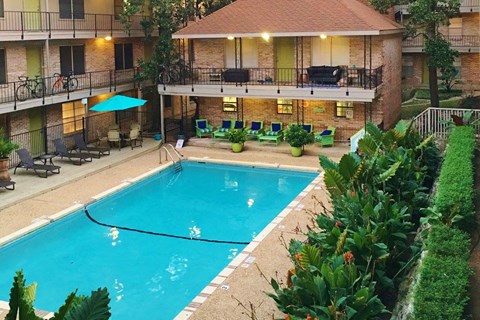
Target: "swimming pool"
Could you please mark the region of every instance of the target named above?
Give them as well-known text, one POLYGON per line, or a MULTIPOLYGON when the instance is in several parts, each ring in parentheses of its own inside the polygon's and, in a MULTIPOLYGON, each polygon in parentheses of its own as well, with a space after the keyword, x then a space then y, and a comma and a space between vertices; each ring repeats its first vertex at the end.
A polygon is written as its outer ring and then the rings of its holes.
POLYGON ((207 239, 236 242, 249 242, 319 174, 313 173, 187 162, 183 162, 184 171, 175 175, 172 168, 165 170, 127 188, 87 206, 88 211, 94 219, 102 223, 151 232, 145 233, 108 228, 94 223, 86 217, 84 209, 74 213, 31 234, 0 248, 0 300, 7 300, 14 273, 21 268, 25 271, 27 282, 38 281, 36 308, 54 311, 62 304, 68 293, 79 287, 79 293, 86 294, 99 287, 107 287, 111 296, 112 319, 173 319, 246 245, 192 241, 153 235, 158 232, 198 239, 207 239))

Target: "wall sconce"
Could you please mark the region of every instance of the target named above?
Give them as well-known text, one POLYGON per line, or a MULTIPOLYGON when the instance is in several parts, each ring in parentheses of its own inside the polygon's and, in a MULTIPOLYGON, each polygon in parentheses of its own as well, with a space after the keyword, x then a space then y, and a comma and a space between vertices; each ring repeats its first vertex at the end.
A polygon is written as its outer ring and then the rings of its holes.
POLYGON ((265 32, 266 33, 262 33, 262 37, 265 41, 269 41, 270 35, 269 34, 265 32))
POLYGON ((320 38, 323 40, 327 38, 327 35, 323 34, 322 35, 321 33, 320 38))
POLYGON ((111 41, 112 39, 112 37, 110 36, 106 36, 104 39, 107 41, 111 41))
POLYGON ((227 39, 230 40, 234 40, 234 37, 232 36, 228 36, 227 39))

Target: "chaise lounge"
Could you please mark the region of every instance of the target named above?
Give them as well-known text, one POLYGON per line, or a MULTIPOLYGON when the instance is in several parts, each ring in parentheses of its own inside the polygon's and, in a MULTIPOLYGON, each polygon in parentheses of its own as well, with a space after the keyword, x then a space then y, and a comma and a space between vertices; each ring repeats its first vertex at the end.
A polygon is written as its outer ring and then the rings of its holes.
POLYGON ((213 134, 213 128, 208 122, 206 119, 197 119, 196 122, 196 136, 200 138, 204 137, 205 136, 212 136, 213 134))
POLYGON ((0 188, 5 188, 7 190, 14 190, 15 188, 15 182, 10 180, 0 180, 0 188))
POLYGON ((340 80, 342 76, 342 69, 338 66, 312 66, 307 68, 308 77, 311 83, 318 84, 336 85, 340 80))
POLYGON ((252 139, 258 139, 258 137, 264 133, 263 125, 263 121, 252 121, 251 125, 249 129, 247 129, 247 139, 251 138, 252 139))
POLYGON ((232 128, 233 122, 232 120, 222 120, 222 124, 220 128, 219 128, 213 132, 213 139, 220 138, 225 138, 225 134, 232 128))
POLYGON ((270 130, 259 136, 259 141, 262 142, 262 141, 269 142, 273 142, 277 145, 282 141, 283 135, 283 130, 282 132, 283 127, 283 123, 281 122, 272 122, 271 125, 271 130, 270 130))
POLYGON ((320 133, 315 133, 315 141, 319 143, 322 147, 327 146, 333 146, 334 144, 334 136, 336 128, 334 127, 328 127, 328 128, 320 133))
POLYGON ((64 157, 69 159, 73 164, 77 165, 81 165, 82 161, 87 162, 92 162, 92 156, 86 153, 70 152, 60 138, 54 140, 54 144, 56 149, 55 154, 63 159, 64 157))
POLYGON ((109 155, 110 153, 110 148, 108 147, 96 147, 88 146, 84 140, 82 134, 76 134, 74 137, 75 143, 78 150, 87 152, 88 153, 94 157, 99 158, 104 155, 109 155))
POLYGON ((37 164, 26 149, 22 148, 23 149, 15 150, 21 160, 19 164, 14 168, 14 173, 15 175, 18 168, 32 169, 39 177, 46 178, 48 177, 48 172, 55 174, 59 174, 61 166, 41 164, 37 164), (39 170, 40 171, 45 171, 44 175, 40 174, 39 170))

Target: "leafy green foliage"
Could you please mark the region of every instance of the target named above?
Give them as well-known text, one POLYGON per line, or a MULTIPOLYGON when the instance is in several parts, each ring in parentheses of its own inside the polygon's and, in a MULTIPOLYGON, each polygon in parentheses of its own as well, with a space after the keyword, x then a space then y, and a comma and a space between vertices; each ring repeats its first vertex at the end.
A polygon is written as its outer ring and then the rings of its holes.
POLYGON ((441 216, 441 221, 448 225, 454 224, 469 225, 473 220, 474 209, 473 200, 473 161, 475 144, 473 127, 467 126, 461 126, 454 129, 449 138, 445 158, 440 172, 439 183, 434 205, 436 210, 441 216))
POLYGON ((0 159, 5 158, 7 158, 14 150, 19 148, 19 145, 11 142, 6 136, 3 128, 0 128, 0 159))
MULTIPOLYGON (((100 289, 93 291, 90 297, 80 296, 76 296, 77 290, 69 294, 65 302, 54 315, 50 320, 108 320, 111 315, 109 311, 110 307, 108 305, 110 301, 109 295, 106 288, 100 289)), ((33 305, 35 300, 37 283, 33 283, 29 286, 25 286, 25 280, 22 270, 16 272, 12 288, 10 292, 10 300, 9 302, 10 310, 5 319, 6 320, 41 320, 44 318, 36 317, 33 305)))
POLYGON ((310 144, 314 142, 314 137, 313 133, 308 133, 301 125, 297 125, 293 124, 294 125, 289 125, 287 129, 285 130, 284 135, 285 141, 291 145, 293 147, 298 147, 296 148, 302 147, 305 145, 310 144))
POLYGON ((465 306, 468 301, 468 296, 467 292, 468 280, 471 273, 468 263, 470 241, 468 235, 460 230, 442 225, 438 225, 433 227, 428 237, 427 244, 427 254, 420 270, 419 282, 416 287, 414 294, 414 317, 416 320, 431 319, 463 319, 463 314, 465 306))
POLYGON ((232 143, 243 143, 245 142, 247 138, 247 134, 245 130, 243 129, 231 129, 225 133, 225 137, 232 143))

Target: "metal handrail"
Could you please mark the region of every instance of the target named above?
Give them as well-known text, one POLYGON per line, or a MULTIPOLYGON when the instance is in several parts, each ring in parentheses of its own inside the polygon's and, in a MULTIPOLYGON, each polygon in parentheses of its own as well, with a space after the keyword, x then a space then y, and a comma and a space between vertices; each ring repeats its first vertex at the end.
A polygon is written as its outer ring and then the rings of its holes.
POLYGON ((175 164, 181 161, 183 157, 184 156, 180 153, 178 151, 173 145, 169 144, 162 144, 160 148, 159 155, 159 161, 160 165, 162 162, 162 158, 161 153, 162 155, 162 150, 165 150, 165 161, 168 161, 168 156, 170 157, 171 161, 175 164), (177 160, 174 158, 168 149, 169 146, 177 157, 177 160))

